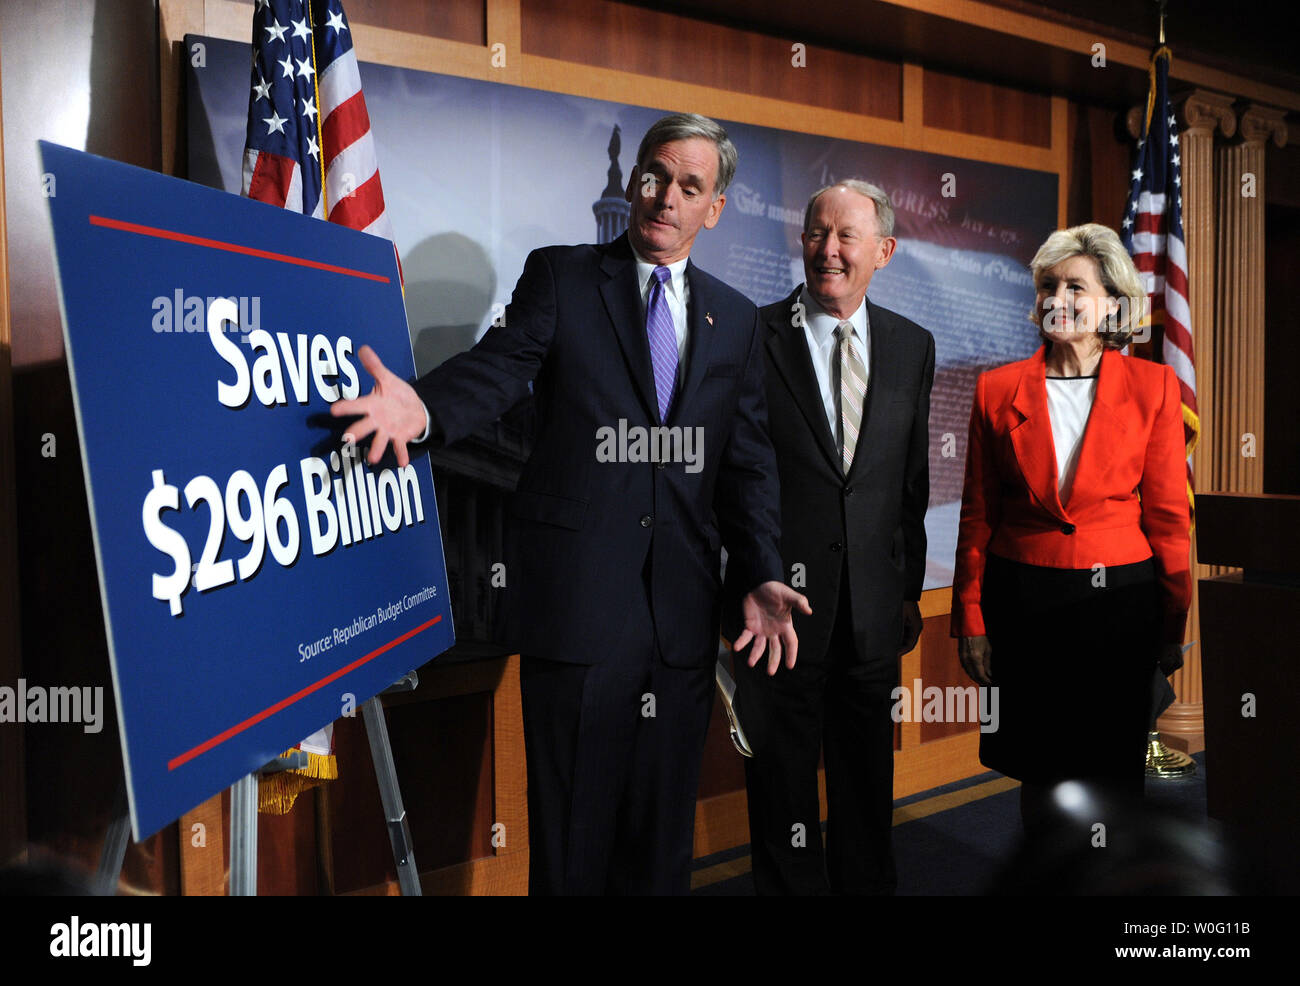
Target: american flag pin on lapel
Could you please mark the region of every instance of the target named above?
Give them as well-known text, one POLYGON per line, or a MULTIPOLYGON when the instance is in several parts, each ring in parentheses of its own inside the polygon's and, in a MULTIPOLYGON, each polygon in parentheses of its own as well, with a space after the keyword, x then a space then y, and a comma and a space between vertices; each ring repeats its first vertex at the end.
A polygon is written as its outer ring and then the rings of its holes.
POLYGON ((713 318, 711 312, 706 312, 706 317, 705 315, 706 320, 711 327, 713 324, 713 318))

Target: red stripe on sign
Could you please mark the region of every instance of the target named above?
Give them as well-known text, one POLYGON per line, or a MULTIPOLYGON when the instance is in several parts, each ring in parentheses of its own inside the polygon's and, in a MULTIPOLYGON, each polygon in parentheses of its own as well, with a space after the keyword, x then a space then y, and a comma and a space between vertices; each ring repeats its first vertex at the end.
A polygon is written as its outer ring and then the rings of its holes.
POLYGON ((334 157, 361 137, 371 128, 363 93, 359 91, 337 106, 326 118, 322 127, 322 148, 327 164, 332 162, 334 157))
POLYGON ((382 187, 377 170, 374 175, 350 194, 332 205, 329 214, 329 221, 354 229, 363 230, 383 213, 385 206, 382 187))
POLYGON ((89 215, 89 223, 93 225, 230 252, 336 273, 389 284, 390 278, 385 276, 241 245, 94 215, 89 215))
POLYGON ((294 170, 298 166, 294 160, 283 156, 262 152, 258 156, 250 181, 248 197, 281 208, 285 206, 294 170))
POLYGON ((219 745, 340 678, 441 621, 443 616, 439 615, 325 677, 214 736, 188 751, 168 761, 168 770, 173 770, 219 745))

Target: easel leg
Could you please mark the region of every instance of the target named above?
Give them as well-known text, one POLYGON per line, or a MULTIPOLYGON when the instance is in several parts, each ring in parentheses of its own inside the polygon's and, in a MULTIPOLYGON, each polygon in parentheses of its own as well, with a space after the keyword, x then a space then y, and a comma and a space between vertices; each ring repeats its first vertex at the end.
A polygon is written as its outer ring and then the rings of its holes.
POLYGON ((395 861, 400 889, 404 896, 421 896, 422 892, 415 861, 408 823, 399 788, 382 703, 376 695, 363 704, 362 709, 395 861))
POLYGON ((240 779, 231 787, 231 846, 230 857, 231 867, 229 896, 256 896, 257 865, 258 781, 254 773, 240 779))
POLYGON ((121 873, 130 832, 130 823, 127 808, 124 780, 119 782, 116 790, 110 825, 107 833, 93 885, 95 894, 103 896, 114 896, 121 873))

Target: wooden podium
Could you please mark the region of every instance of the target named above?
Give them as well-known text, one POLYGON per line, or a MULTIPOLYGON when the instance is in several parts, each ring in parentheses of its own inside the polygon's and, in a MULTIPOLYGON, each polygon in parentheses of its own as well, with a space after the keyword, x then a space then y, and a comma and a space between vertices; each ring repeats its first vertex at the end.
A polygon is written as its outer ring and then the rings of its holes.
POLYGON ((1219 493, 1196 496, 1198 558, 1201 563, 1238 568, 1242 571, 1199 580, 1208 814, 1232 828, 1262 852, 1282 894, 1300 891, 1300 867, 1292 846, 1300 827, 1300 787, 1294 783, 1300 749, 1300 496, 1219 493))

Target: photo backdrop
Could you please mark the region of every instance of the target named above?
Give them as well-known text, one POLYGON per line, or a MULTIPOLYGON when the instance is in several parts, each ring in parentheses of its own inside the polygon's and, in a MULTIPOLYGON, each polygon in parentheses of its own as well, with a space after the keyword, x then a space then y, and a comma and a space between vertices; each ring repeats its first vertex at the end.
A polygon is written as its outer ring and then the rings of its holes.
MULTIPOLYGON (((1058 191, 1056 174, 721 120, 739 150, 739 167, 718 226, 701 234, 692 252, 695 262, 762 305, 784 298, 803 279, 799 237, 806 200, 819 186, 857 176, 886 188, 895 206, 898 248, 891 264, 872 279, 871 300, 911 318, 935 335, 937 360, 930 421, 931 498, 926 524, 929 541, 925 589, 951 585, 969 413, 976 375, 984 369, 1028 356, 1039 346, 1028 316, 1034 294, 1026 263, 1056 224, 1058 191)), ((363 62, 361 72, 387 202, 404 268, 407 314, 419 373, 473 344, 508 300, 528 252, 546 244, 606 241, 620 233, 627 219, 622 193, 642 133, 667 110, 612 102, 363 62)), ((187 68, 188 174, 192 180, 239 194, 248 105, 250 45, 210 38, 193 38, 206 46, 205 65, 187 68)))

